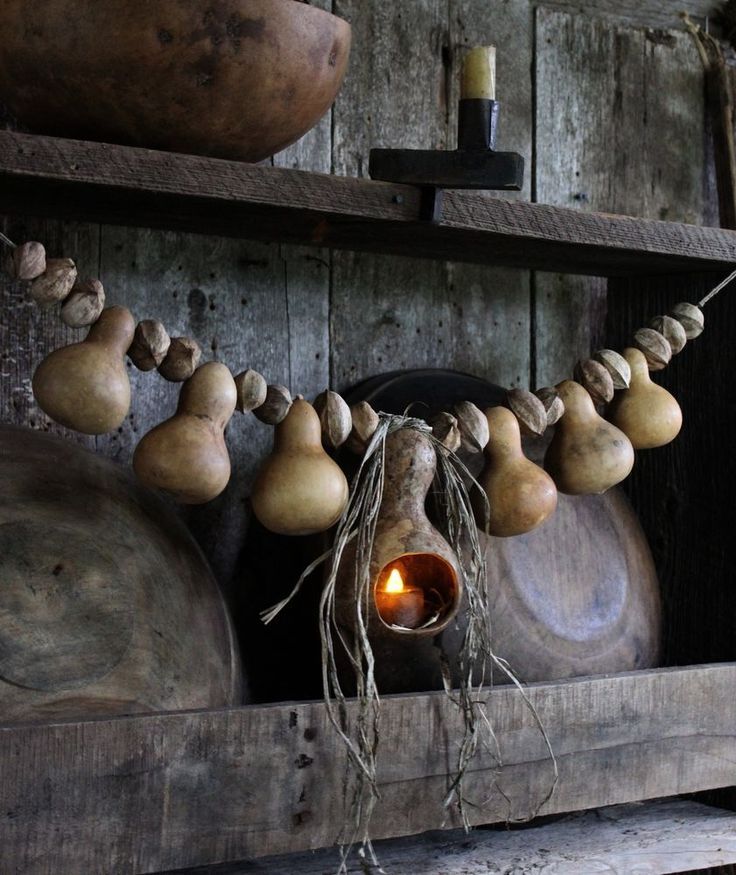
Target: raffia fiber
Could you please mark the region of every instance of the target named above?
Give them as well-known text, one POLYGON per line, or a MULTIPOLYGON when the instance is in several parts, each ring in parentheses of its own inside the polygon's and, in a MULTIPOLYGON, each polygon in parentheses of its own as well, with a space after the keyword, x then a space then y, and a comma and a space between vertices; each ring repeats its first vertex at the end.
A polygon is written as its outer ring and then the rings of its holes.
POLYGON ((446 693, 462 713, 464 728, 455 771, 443 804, 448 808, 455 805, 467 830, 470 825, 468 808, 483 806, 467 798, 463 780, 480 744, 491 756, 497 771, 503 766, 499 746, 485 705, 491 685, 491 668, 493 664, 516 685, 535 718, 554 763, 554 783, 531 817, 549 800, 557 779, 557 768, 547 735, 526 695, 507 664, 492 652, 485 557, 479 538, 466 482, 481 490, 461 461, 435 438, 426 422, 412 417, 380 414, 379 424, 367 448, 353 483, 347 508, 337 526, 333 547, 306 569, 288 597, 261 615, 269 623, 299 590, 310 573, 322 562, 330 562, 320 602, 319 617, 322 652, 323 692, 328 717, 345 746, 348 758, 344 786, 346 817, 339 839, 341 848, 338 875, 346 875, 348 858, 356 843, 375 869, 382 872, 370 841, 370 819, 380 795, 377 780, 377 761, 380 738, 380 697, 374 679, 374 657, 367 630, 371 592, 370 563, 383 493, 386 437, 400 429, 415 429, 427 436, 436 451, 437 465, 433 491, 438 528, 458 557, 467 601, 467 626, 458 659, 460 680, 458 689, 453 689, 448 659, 442 652, 443 679, 446 693), (336 619, 336 582, 346 548, 354 542, 355 598, 349 641, 336 619), (355 683, 355 705, 351 710, 338 674, 337 653, 341 651, 347 656, 355 683))

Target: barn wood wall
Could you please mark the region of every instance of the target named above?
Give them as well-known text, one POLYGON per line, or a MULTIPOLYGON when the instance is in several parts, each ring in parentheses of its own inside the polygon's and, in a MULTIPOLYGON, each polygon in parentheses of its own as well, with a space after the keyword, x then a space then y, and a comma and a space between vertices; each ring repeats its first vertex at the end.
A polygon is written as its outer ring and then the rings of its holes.
MULTIPOLYGON (((705 171, 702 77, 696 50, 679 28, 677 3, 597 1, 581 13, 576 3, 533 4, 524 0, 413 0, 396 4, 356 0, 318 0, 353 23, 353 50, 350 70, 334 109, 307 137, 272 160, 280 166, 365 176, 371 146, 454 147, 458 75, 465 46, 494 42, 498 48, 498 96, 502 103, 499 146, 521 152, 527 160, 526 189, 515 197, 568 206, 673 220, 714 223, 710 181, 705 171)), ((208 357, 226 362, 235 372, 249 366, 311 398, 327 385, 340 390, 377 372, 426 366, 457 368, 512 387, 558 382, 602 337, 606 306, 605 284, 601 280, 344 252, 325 251, 144 229, 46 221, 11 215, 1 225, 13 239, 41 239, 52 254, 74 257, 82 274, 101 277, 110 301, 131 307, 137 319, 160 317, 171 333, 195 336, 208 357)), ((283 552, 280 540, 250 523, 248 493, 258 462, 270 447, 270 429, 249 416, 236 416, 226 433, 235 473, 225 493, 207 506, 181 510, 231 599, 259 664, 269 666, 260 695, 279 699, 298 693, 283 678, 292 675, 283 645, 301 633, 306 653, 310 643, 302 618, 292 616, 265 635, 254 620, 255 608, 272 602, 290 586, 303 558, 300 549, 283 552)), ((41 312, 25 300, 18 286, 2 279, 0 289, 0 419, 56 432, 127 464, 140 437, 175 409, 178 387, 130 368, 134 399, 130 415, 118 432, 94 439, 68 433, 48 420, 33 401, 29 383, 35 363, 75 334, 60 323, 55 312, 41 312)), ((691 11, 703 15, 711 4, 697 2, 691 11)))

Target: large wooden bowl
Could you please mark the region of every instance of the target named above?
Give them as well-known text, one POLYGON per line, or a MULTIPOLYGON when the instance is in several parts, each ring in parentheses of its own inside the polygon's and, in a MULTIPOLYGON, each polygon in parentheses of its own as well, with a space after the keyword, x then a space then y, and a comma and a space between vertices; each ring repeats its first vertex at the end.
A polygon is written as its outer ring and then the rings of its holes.
POLYGON ((80 0, 3 0, 0 7, 0 98, 23 125, 38 133, 119 143, 256 162, 288 146, 313 127, 334 101, 345 73, 350 45, 350 26, 339 17, 294 0, 80 0))
POLYGON ((241 678, 237 651, 226 606, 203 556, 182 522, 160 499, 136 485, 130 473, 118 465, 66 441, 26 429, 0 425, 0 722, 9 722, 227 706, 241 702, 241 678))

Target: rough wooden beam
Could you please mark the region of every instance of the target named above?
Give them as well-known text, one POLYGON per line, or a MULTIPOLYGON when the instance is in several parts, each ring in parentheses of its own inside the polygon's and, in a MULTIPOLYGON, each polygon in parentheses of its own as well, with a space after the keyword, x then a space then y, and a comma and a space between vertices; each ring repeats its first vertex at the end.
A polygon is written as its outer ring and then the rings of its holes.
POLYGON ((33 212, 127 224, 141 224, 334 247, 602 275, 728 270, 736 260, 736 232, 593 213, 583 214, 564 208, 502 200, 465 192, 448 192, 441 224, 419 222, 419 191, 412 187, 115 146, 0 132, 0 213, 33 212))
MULTIPOLYGON (((328 846, 336 841, 343 818, 342 796, 345 756, 320 703, 301 703, 84 722, 2 727, 0 731, 0 842, 4 870, 32 875, 65 872, 147 873, 328 846)), ((653 671, 531 686, 528 693, 549 733, 559 763, 560 783, 541 813, 550 814, 736 784, 736 663, 700 667, 653 671)), ((372 825, 375 839, 459 826, 457 817, 441 805, 454 764, 461 727, 459 713, 442 693, 383 699, 379 782, 382 798, 372 825)), ((494 784, 493 764, 481 754, 469 776, 467 793, 482 806, 470 810, 475 824, 522 818, 532 814, 548 792, 552 770, 533 718, 513 688, 497 688, 489 697, 487 709, 494 722, 506 765, 494 784)))

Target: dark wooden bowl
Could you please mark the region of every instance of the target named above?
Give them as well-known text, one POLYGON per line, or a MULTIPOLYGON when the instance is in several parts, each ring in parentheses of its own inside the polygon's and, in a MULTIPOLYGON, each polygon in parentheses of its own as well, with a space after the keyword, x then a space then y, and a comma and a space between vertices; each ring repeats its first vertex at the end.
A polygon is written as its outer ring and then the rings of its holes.
POLYGON ((314 126, 334 101, 345 73, 350 45, 350 26, 343 19, 295 0, 104 0, 82 0, 71 4, 65 0, 4 0, 0 7, 0 98, 23 125, 38 133, 119 143, 256 162, 288 146, 314 126))
POLYGON ((60 439, 26 429, 0 425, 0 715, 0 722, 66 718, 227 706, 241 703, 240 665, 228 613, 211 571, 190 534, 174 512, 157 497, 137 485, 129 472, 113 462, 60 439))

